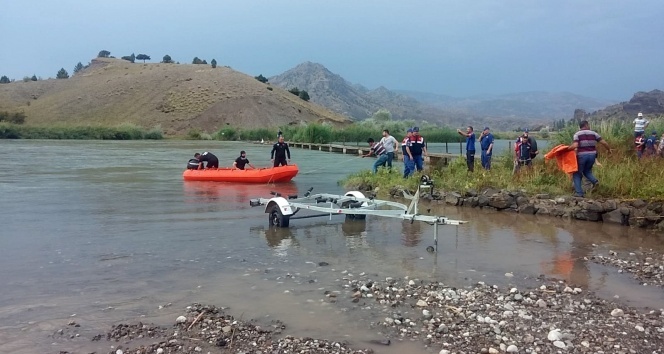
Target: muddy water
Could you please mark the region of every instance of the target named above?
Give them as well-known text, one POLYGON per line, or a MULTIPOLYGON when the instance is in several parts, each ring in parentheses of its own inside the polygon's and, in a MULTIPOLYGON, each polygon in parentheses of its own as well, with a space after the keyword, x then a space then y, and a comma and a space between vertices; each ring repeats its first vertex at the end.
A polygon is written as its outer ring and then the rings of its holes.
MULTIPOLYGON (((379 329, 370 329, 370 323, 385 317, 384 312, 353 311, 347 300, 333 305, 324 301, 324 290, 342 290, 340 279, 364 276, 376 278, 408 276, 421 279, 433 279, 460 286, 482 281, 505 285, 543 274, 566 279, 609 299, 618 294, 620 300, 635 306, 664 307, 664 291, 643 286, 612 269, 584 261, 585 256, 609 251, 661 247, 662 236, 638 230, 591 223, 433 206, 432 213, 471 221, 467 226, 440 228, 439 253, 430 255, 424 248, 432 244, 432 229, 429 225, 370 217, 364 222, 345 223, 343 219, 316 219, 292 220, 290 229, 269 229, 262 209, 249 207, 248 198, 269 195, 270 190, 300 194, 310 187, 320 192, 343 192, 336 182, 349 173, 371 166, 371 160, 313 151, 293 149, 293 159, 302 171, 292 183, 274 187, 182 182, 181 170, 192 153, 207 149, 220 156, 221 164, 229 164, 243 148, 254 165, 268 165, 270 147, 216 142, 112 142, 0 141, 4 167, 0 171, 0 353, 56 352, 66 350, 79 352, 108 351, 112 342, 90 342, 91 336, 104 332, 114 323, 140 319, 169 325, 188 303, 199 302, 230 307, 233 314, 261 320, 280 319, 288 324, 287 334, 347 340, 358 346, 366 346, 365 341, 380 338, 379 329), (81 337, 64 340, 50 336, 73 318, 80 325, 81 337)), ((376 348, 380 353, 427 352, 419 343, 401 343, 393 346, 376 348)))

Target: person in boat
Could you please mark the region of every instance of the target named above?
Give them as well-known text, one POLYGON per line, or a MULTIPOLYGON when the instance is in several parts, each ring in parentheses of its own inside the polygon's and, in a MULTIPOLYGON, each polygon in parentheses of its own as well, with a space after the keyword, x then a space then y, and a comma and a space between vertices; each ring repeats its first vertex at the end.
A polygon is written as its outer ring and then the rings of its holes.
POLYGON ((205 152, 202 154, 197 153, 193 156, 199 161, 199 169, 205 169, 218 168, 219 166, 219 162, 217 157, 213 154, 209 152, 205 152))
POLYGON ((245 165, 248 165, 250 168, 255 169, 255 168, 249 161, 246 157, 246 153, 245 151, 241 151, 239 157, 234 161, 233 165, 233 169, 236 169, 245 170, 245 165))
POLYGON ((289 148, 287 143, 284 142, 284 136, 280 135, 277 143, 274 144, 271 153, 271 161, 273 162, 273 166, 275 167, 288 165, 288 161, 290 161, 291 157, 289 148))

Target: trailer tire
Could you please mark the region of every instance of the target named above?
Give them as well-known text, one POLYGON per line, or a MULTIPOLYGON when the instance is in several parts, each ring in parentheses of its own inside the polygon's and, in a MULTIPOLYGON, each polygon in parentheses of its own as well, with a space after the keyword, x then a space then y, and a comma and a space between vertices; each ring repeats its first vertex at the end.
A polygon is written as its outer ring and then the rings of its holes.
POLYGON ((279 205, 274 205, 270 211, 269 216, 269 225, 272 227, 280 227, 285 228, 289 227, 289 216, 283 214, 280 209, 279 205))
MULTIPOLYGON (((362 220, 366 219, 366 215, 364 214, 345 214, 346 216, 346 220, 362 220)), ((342 204, 342 208, 347 209, 351 208, 351 202, 345 202, 342 204)))

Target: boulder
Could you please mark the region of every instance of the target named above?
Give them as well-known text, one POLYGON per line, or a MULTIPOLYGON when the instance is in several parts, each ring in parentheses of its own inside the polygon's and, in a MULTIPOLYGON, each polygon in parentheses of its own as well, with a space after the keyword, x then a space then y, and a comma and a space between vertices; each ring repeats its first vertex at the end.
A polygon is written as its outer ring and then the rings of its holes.
POLYGON ((628 217, 622 213, 620 209, 616 209, 614 210, 603 214, 602 217, 603 222, 608 223, 612 223, 622 225, 627 225, 628 223, 628 217))
POLYGON ((465 194, 466 197, 477 197, 478 194, 476 190, 472 189, 470 189, 466 191, 465 194))
POLYGON ((537 199, 551 199, 551 196, 548 194, 536 194, 534 197, 537 199))
POLYGON ((538 211, 533 204, 527 204, 519 206, 518 211, 519 213, 531 215, 535 214, 538 211))
POLYGON ((605 211, 604 208, 601 203, 594 201, 583 201, 579 203, 578 204, 581 209, 589 211, 598 213, 602 213, 605 211))
POLYGON ((484 207, 489 205, 489 199, 486 195, 482 194, 477 197, 478 199, 478 206, 480 207, 484 207))
POLYGON ((618 209, 618 205, 619 205, 618 201, 614 200, 608 200, 603 203, 603 207, 605 211, 612 211, 618 209))
POLYGON ((457 206, 459 203, 461 196, 459 193, 455 192, 449 192, 451 193, 447 193, 444 199, 446 204, 457 206))
POLYGON ((471 197, 467 199, 467 202, 464 202, 464 205, 469 205, 469 206, 474 208, 479 206, 479 198, 477 197, 471 197))
POLYGON ((519 207, 525 205, 529 203, 529 199, 523 196, 518 196, 516 199, 516 205, 519 207))
POLYGON ((601 214, 598 212, 582 208, 582 209, 576 211, 572 213, 572 216, 576 219, 580 220, 593 221, 598 221, 602 220, 601 214))
POLYGON ((514 198, 508 194, 506 193, 499 193, 494 195, 489 198, 489 206, 493 207, 499 210, 505 209, 511 207, 514 202, 514 198))
POLYGON ((646 202, 641 199, 637 199, 633 201, 632 200, 631 205, 635 208, 641 208, 646 206, 647 204, 646 202))

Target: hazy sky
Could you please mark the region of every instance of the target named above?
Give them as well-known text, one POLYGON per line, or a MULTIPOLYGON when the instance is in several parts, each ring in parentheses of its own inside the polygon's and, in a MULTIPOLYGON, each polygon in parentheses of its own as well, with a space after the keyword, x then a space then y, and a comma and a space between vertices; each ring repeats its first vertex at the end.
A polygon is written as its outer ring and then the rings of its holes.
POLYGON ((27 75, 53 77, 62 66, 71 73, 76 62, 88 63, 103 48, 117 56, 146 53, 157 63, 167 53, 176 61, 190 63, 195 55, 208 61, 215 58, 219 63, 251 75, 276 75, 304 61, 318 62, 351 82, 374 88, 382 85, 391 89, 406 89, 460 96, 528 91, 567 91, 595 97, 627 100, 636 91, 664 89, 664 0, 658 0, 523 0, 422 1, 412 0, 336 0, 330 1, 282 0, 199 0, 195 1, 171 0, 115 0, 111 1, 81 0, 0 0, 0 74, 18 80, 27 75))

